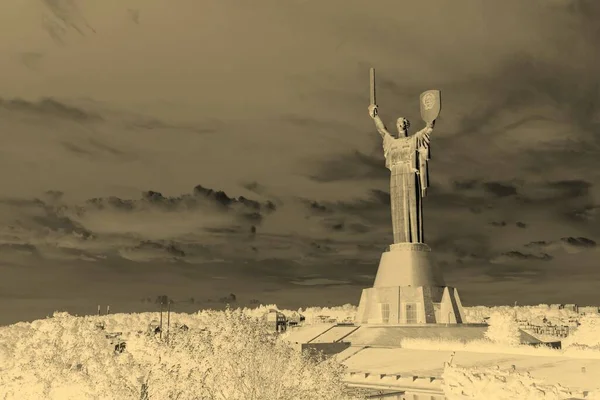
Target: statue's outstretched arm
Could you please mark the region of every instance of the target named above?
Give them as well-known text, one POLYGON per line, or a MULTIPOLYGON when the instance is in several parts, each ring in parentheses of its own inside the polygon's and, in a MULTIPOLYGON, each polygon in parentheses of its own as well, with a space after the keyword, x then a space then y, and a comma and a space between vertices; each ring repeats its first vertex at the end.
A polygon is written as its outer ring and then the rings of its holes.
POLYGON ((433 131, 433 125, 429 123, 426 127, 419 131, 414 135, 416 138, 418 143, 427 147, 429 146, 430 142, 430 136, 433 131))
POLYGON ((379 133, 382 137, 385 137, 386 135, 390 136, 390 134, 380 117, 378 115, 374 118, 373 119, 374 121, 377 129, 379 133))

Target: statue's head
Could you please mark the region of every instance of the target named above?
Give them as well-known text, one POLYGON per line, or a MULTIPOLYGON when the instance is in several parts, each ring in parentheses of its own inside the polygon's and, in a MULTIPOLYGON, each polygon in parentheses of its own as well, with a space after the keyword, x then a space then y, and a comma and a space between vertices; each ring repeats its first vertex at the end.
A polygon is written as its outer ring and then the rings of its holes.
POLYGON ((407 137, 408 135, 408 130, 410 127, 410 122, 406 119, 401 117, 397 119, 397 124, 396 124, 398 131, 399 137, 407 137))

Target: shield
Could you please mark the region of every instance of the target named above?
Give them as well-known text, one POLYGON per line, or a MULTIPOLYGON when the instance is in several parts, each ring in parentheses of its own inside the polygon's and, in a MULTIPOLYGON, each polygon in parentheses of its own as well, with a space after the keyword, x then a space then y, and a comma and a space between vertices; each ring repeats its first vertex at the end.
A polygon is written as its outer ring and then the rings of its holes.
POLYGON ((420 96, 420 110, 422 118, 426 123, 431 123, 438 117, 441 110, 441 92, 438 90, 430 90, 423 92, 420 96))

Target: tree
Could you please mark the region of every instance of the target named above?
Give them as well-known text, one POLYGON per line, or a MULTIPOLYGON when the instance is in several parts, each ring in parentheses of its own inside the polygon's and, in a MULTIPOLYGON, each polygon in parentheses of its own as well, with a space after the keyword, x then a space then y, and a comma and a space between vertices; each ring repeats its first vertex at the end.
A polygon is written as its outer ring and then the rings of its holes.
POLYGON ((488 324, 489 326, 485 333, 485 337, 495 343, 513 346, 520 345, 520 332, 518 324, 513 315, 510 311, 493 311, 488 320, 488 324))
POLYGON ((563 344, 567 346, 577 346, 585 348, 595 348, 600 349, 600 316, 591 314, 593 315, 588 315, 582 316, 579 320, 580 325, 563 341, 563 344))
POLYGON ((155 365, 148 380, 148 399, 162 399, 177 398, 181 400, 203 399, 218 400, 290 400, 294 399, 309 400, 332 400, 345 399, 343 377, 344 367, 332 358, 322 361, 296 350, 268 329, 262 320, 247 315, 241 310, 228 310, 222 311, 205 310, 197 314, 208 322, 205 329, 173 332, 169 344, 149 338, 145 346, 150 354, 155 354, 159 360, 155 365))

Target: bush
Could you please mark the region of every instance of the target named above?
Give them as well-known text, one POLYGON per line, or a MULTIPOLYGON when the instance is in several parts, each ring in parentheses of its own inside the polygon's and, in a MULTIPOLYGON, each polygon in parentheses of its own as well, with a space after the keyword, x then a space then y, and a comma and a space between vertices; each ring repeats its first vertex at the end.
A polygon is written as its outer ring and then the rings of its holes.
POLYGON ((516 346, 520 344, 520 331, 517 323, 514 318, 513 314, 509 312, 496 311, 491 314, 488 322, 489 326, 484 336, 489 340, 495 343, 511 346, 516 346))
POLYGON ((201 400, 275 400, 279 399, 324 400, 347 399, 342 379, 344 367, 333 359, 321 362, 297 351, 270 331, 268 327, 261 319, 248 315, 245 310, 228 310, 224 311, 203 311, 193 315, 171 315, 180 323, 188 324, 189 330, 174 329, 160 341, 158 336, 135 333, 156 314, 113 314, 109 316, 76 318, 65 313, 55 313, 53 318, 0 328, 0 398, 7 400, 59 399, 64 400, 107 399, 130 400, 201 400), (105 336, 107 332, 95 328, 99 320, 105 321, 107 331, 121 330, 127 345, 124 353, 116 355, 105 336))
POLYGON ((580 324, 567 338, 563 340, 563 345, 566 347, 573 347, 577 346, 583 348, 598 349, 600 346, 600 316, 596 315, 585 315, 578 320, 580 324))
POLYGON ((484 399, 489 400, 509 400, 518 399, 541 400, 560 400, 572 397, 572 393, 560 385, 554 385, 532 377, 529 373, 509 370, 501 370, 497 368, 462 368, 451 365, 446 365, 442 376, 444 395, 450 400, 484 399))
POLYGON ((320 362, 296 351, 286 343, 280 340, 260 320, 246 315, 240 310, 227 310, 223 312, 204 311, 202 317, 211 321, 205 330, 178 332, 172 335, 168 345, 150 338, 146 347, 154 347, 152 352, 159 355, 160 361, 152 370, 148 383, 149 399, 177 398, 181 400, 190 399, 232 400, 311 399, 344 399, 342 379, 343 367, 333 360, 320 362), (194 386, 190 391, 191 381, 194 386))

